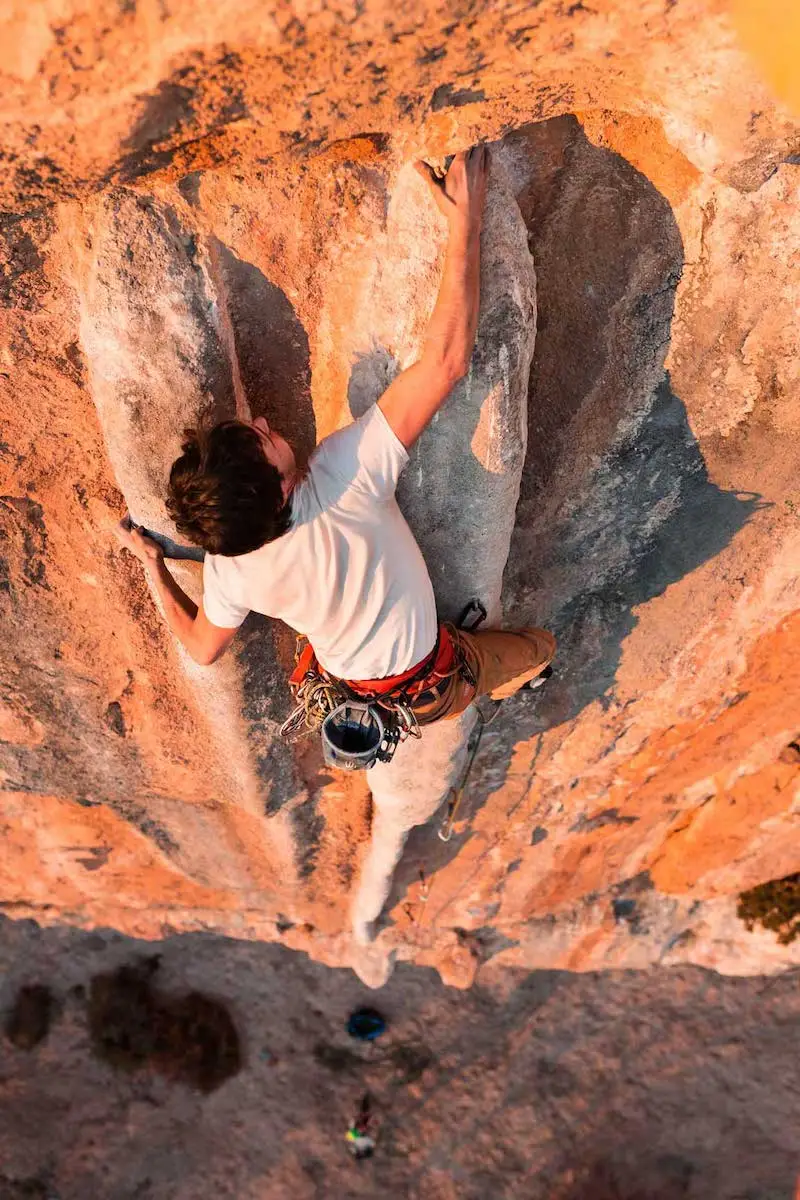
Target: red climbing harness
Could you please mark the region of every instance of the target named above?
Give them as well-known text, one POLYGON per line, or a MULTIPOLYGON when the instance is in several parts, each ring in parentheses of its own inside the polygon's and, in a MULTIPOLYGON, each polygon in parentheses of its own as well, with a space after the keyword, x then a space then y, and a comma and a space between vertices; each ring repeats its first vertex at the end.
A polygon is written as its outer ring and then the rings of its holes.
MULTIPOLYGON (((416 665, 397 675, 369 680, 346 680, 330 675, 320 664, 310 643, 302 635, 297 638, 296 664, 289 681, 297 705, 281 727, 281 735, 290 740, 316 729, 321 733, 324 760, 329 765, 351 770, 369 769, 377 762, 389 763, 398 744, 407 738, 421 736, 420 726, 436 720, 437 701, 442 699, 455 676, 459 675, 474 688, 477 681, 454 626, 442 623, 438 626, 436 642, 430 653, 416 665)), ((466 616, 476 611, 478 619, 468 628, 473 628, 486 616, 485 607, 473 600, 464 611, 458 628, 464 628, 466 616)))
MULTIPOLYGON (((379 700, 383 703, 395 700, 407 705, 412 705, 422 700, 426 703, 435 698, 438 688, 462 668, 450 629, 446 624, 441 624, 438 631, 437 640, 430 654, 414 666, 399 674, 370 680, 340 680, 330 676, 331 681, 342 685, 357 698, 365 700, 379 700)), ((289 679, 290 687, 298 689, 309 674, 328 675, 319 664, 311 644, 307 642, 298 653, 295 667, 289 679)))

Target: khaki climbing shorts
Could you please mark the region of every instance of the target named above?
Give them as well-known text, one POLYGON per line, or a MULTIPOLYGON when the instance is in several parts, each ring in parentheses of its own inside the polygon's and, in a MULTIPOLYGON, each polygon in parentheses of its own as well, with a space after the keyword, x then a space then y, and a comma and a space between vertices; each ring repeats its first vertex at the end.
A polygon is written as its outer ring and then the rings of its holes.
POLYGON ((459 630, 453 631, 455 641, 476 681, 475 687, 457 673, 447 680, 437 697, 427 702, 414 704, 414 712, 421 725, 429 724, 439 720, 454 718, 462 713, 477 696, 488 695, 494 700, 507 699, 543 671, 554 657, 556 646, 554 636, 542 628, 533 627, 516 631, 487 630, 471 633, 459 630))

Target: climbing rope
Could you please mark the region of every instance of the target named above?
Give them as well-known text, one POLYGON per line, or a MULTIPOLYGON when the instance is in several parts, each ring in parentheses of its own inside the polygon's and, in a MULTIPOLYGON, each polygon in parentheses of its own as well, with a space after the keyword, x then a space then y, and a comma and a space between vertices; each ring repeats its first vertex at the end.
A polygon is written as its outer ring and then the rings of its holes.
POLYGON ((319 730, 326 717, 340 705, 345 697, 339 688, 329 679, 315 672, 308 672, 295 693, 296 706, 281 727, 280 735, 290 741, 319 730))
POLYGON ((460 782, 458 786, 450 789, 448 797, 446 814, 438 830, 438 835, 441 841, 448 842, 452 835, 453 829, 482 739, 484 730, 488 722, 479 708, 477 708, 478 717, 475 730, 470 739, 470 746, 468 760, 460 782))

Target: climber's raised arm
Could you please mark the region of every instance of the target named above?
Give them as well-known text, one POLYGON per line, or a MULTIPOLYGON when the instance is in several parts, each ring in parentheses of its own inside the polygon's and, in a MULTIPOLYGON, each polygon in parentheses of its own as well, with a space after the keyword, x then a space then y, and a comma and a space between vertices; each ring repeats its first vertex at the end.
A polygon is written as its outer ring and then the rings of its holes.
POLYGON ((224 653, 236 634, 238 627, 225 628, 212 624, 206 615, 202 603, 198 608, 180 587, 166 566, 162 549, 156 542, 122 522, 117 528, 117 536, 122 545, 133 553, 145 566, 159 596, 167 624, 194 661, 202 665, 210 665, 224 653))
POLYGON ((455 156, 445 177, 439 179, 426 163, 417 163, 417 169, 427 180, 437 206, 448 222, 449 234, 444 270, 437 300, 428 328, 421 358, 397 377, 378 402, 391 428, 406 448, 410 448, 447 398, 453 387, 468 371, 476 334, 479 307, 480 235, 486 187, 487 150, 480 145, 455 156))

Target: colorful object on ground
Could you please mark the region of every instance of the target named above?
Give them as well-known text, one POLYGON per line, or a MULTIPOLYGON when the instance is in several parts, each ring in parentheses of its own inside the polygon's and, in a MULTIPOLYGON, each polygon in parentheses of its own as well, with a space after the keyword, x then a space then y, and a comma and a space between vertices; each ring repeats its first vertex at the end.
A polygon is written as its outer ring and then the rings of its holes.
POLYGON ((352 1125, 347 1131, 345 1136, 348 1143, 348 1148, 353 1156, 358 1159, 370 1157, 374 1153, 375 1145, 375 1140, 368 1135, 360 1132, 352 1125))
POLYGON ((362 1098, 357 1116, 353 1120, 345 1135, 350 1153, 357 1159, 371 1158, 375 1148, 375 1138, 368 1133, 368 1129, 371 1118, 371 1105, 369 1093, 365 1093, 362 1098))

